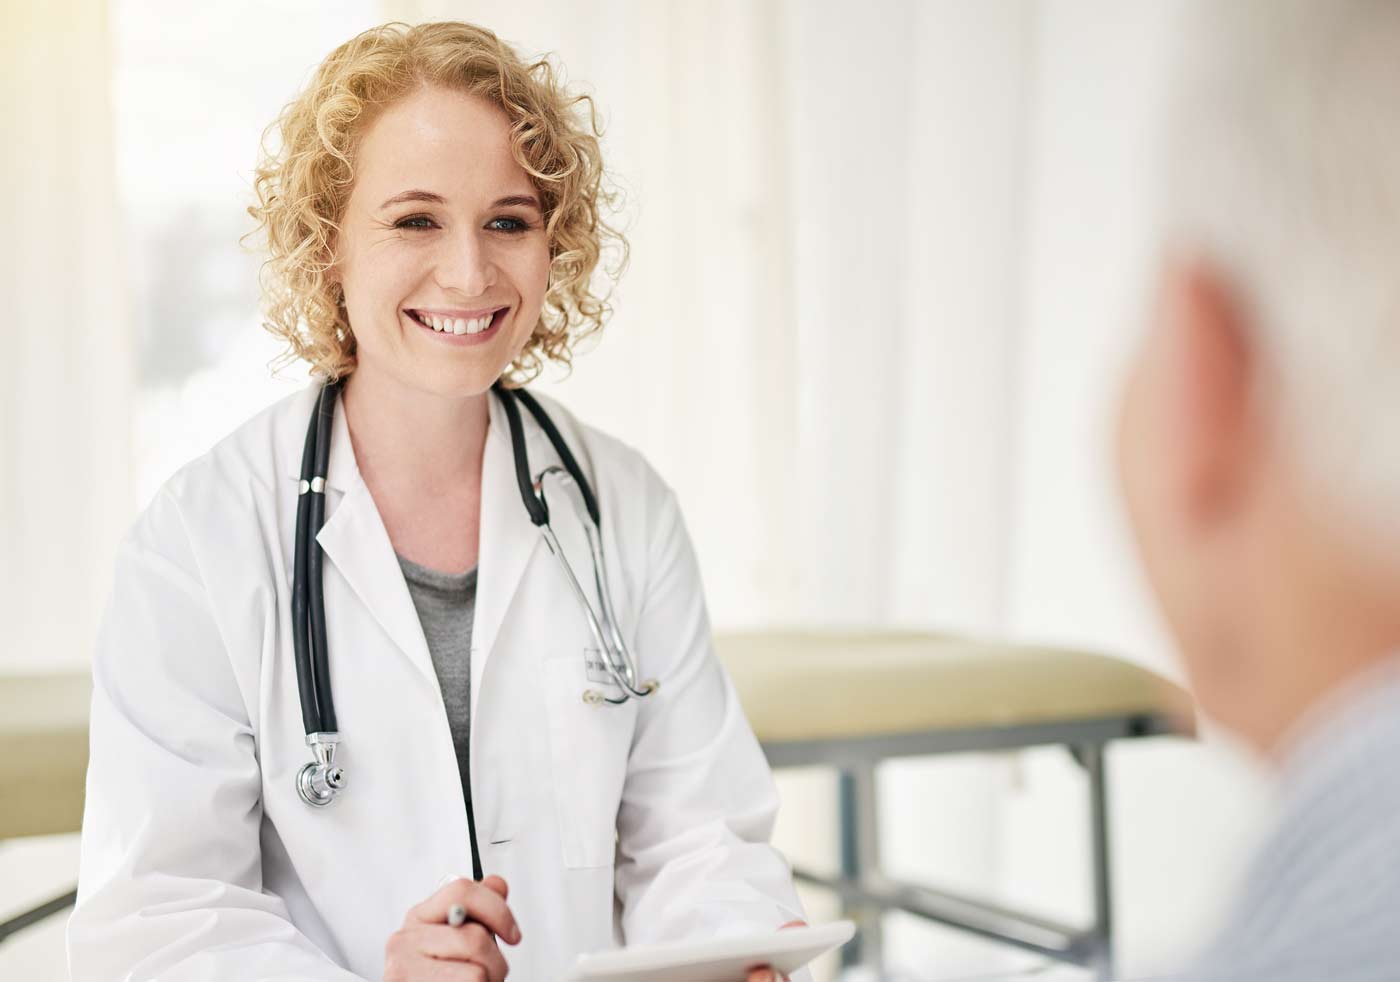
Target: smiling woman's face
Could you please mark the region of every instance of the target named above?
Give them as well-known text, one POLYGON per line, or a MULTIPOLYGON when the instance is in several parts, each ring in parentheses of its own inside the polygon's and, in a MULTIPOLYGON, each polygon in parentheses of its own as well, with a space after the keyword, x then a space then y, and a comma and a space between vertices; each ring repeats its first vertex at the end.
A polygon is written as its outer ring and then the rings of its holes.
POLYGON ((548 281, 550 257, 537 191, 509 150, 509 122, 498 106, 461 92, 433 87, 417 90, 384 110, 363 134, 356 156, 356 178, 341 224, 338 261, 331 275, 343 285, 347 312, 357 345, 357 372, 387 375, 404 385, 445 396, 468 396, 483 393, 521 352, 538 320, 548 281))

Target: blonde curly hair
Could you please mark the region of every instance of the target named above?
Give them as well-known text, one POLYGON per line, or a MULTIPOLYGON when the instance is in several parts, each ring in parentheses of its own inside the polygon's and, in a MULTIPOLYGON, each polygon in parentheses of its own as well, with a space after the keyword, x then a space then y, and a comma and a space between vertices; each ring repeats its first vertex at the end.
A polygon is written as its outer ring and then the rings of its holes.
POLYGON ((383 108, 424 85, 439 85, 483 97, 504 111, 511 123, 511 151, 540 194, 551 258, 549 282, 539 320, 520 354, 504 374, 514 385, 538 377, 546 359, 570 367, 575 343, 599 330, 610 312, 606 293, 594 292, 593 277, 605 252, 616 256, 616 263, 605 270, 614 281, 627 263, 627 240, 603 218, 618 202, 602 165, 596 109, 589 95, 569 95, 557 70, 544 58, 528 64, 489 30, 459 21, 410 25, 394 21, 364 32, 335 49, 320 65, 313 79, 265 131, 254 183, 257 203, 247 209, 265 235, 269 257, 262 269, 264 328, 288 343, 282 362, 306 359, 315 374, 334 380, 354 371, 357 349, 339 286, 326 275, 334 263, 333 241, 353 184, 355 149, 364 130, 383 108), (275 130, 281 138, 277 149, 269 152, 266 139, 275 130))

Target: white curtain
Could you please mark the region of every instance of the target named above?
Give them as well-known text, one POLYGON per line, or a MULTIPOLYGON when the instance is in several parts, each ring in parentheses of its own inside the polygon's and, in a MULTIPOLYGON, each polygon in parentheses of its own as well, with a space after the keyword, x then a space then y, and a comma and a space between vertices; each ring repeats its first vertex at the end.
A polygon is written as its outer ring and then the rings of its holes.
POLYGON ((130 349, 113 166, 108 9, 105 0, 60 0, 7 6, 5 29, 0 34, 0 130, 6 137, 0 159, 0 228, 0 297, 6 302, 0 334, 4 355, 0 360, 0 672, 43 670, 86 664, 109 583, 114 545, 130 518, 130 349))

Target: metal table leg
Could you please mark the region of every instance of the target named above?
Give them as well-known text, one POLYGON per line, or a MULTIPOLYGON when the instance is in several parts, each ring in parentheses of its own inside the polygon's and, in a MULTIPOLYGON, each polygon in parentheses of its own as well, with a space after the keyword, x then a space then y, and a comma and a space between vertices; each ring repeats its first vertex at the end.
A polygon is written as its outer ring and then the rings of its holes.
MULTIPOLYGON (((874 763, 864 762, 839 771, 838 780, 840 835, 840 871, 843 882, 857 887, 880 872, 878 837, 878 808, 874 763)), ((883 971, 882 907, 843 900, 844 914, 858 925, 856 937, 842 951, 842 968, 861 966, 883 971)))
POLYGON ((1104 744, 1088 743, 1077 746, 1075 756, 1083 767, 1088 781, 1091 835, 1091 865, 1093 889, 1093 923, 1089 936, 1095 948, 1088 962, 1100 979, 1112 979, 1114 970, 1113 929, 1107 802, 1107 783, 1105 763, 1105 748, 1104 744))
POLYGON ((0 943, 11 935, 37 922, 71 907, 76 902, 76 889, 14 917, 0 924, 0 943))

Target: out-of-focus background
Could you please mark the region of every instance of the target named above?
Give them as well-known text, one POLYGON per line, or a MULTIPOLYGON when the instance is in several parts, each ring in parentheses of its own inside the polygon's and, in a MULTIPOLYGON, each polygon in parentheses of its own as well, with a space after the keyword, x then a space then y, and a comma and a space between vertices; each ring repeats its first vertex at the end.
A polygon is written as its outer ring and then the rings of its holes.
MULTIPOLYGON (((108 589, 115 541, 171 472, 260 408, 307 381, 303 368, 270 373, 279 347, 258 325, 257 255, 240 247, 259 135, 334 45, 383 20, 467 19, 486 25, 528 53, 552 52, 602 109, 606 156, 623 191, 632 256, 609 327, 564 380, 551 371, 540 384, 586 420, 641 448, 677 491, 702 561, 712 618, 719 629, 780 625, 934 629, 1087 647, 1180 675, 1137 573, 1107 454, 1120 367, 1146 312, 1152 267, 1156 147, 1173 3, 1108 0, 422 0, 193 4, 162 0, 8 1, 0 52, 0 251, 0 674, 84 666, 108 589)), ((1074 919, 1089 912, 1084 794, 1074 764, 1058 750, 892 762, 880 770, 885 864, 893 872, 1074 919)), ((1209 733, 1200 741, 1139 741, 1109 754, 1119 972, 1125 978, 1158 972, 1211 927, 1262 815, 1266 787, 1251 762, 1209 733)), ((892 978, 925 981, 1036 970, 1045 960, 892 914, 884 924, 892 978)), ((68 888, 78 869, 75 835, 0 842, 0 918, 68 888)), ((793 858, 830 867, 836 846, 830 773, 784 771, 777 843, 793 858)), ((65 978, 61 915, 0 944, 0 978, 65 978)), ((836 916, 830 896, 805 894, 814 919, 836 916)))

